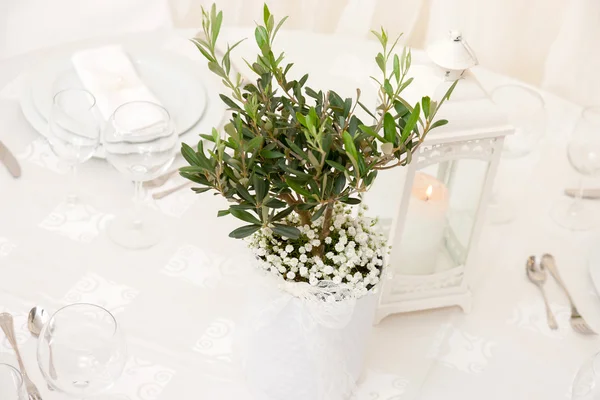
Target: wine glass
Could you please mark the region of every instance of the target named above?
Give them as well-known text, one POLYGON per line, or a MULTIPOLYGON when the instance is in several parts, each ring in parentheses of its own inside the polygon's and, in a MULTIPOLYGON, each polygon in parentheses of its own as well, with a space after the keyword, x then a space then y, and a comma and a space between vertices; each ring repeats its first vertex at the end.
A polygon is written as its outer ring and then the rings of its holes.
POLYGON ((173 122, 167 110, 161 106, 148 101, 136 101, 123 104, 117 108, 107 123, 104 134, 103 142, 106 153, 107 159, 118 171, 134 182, 135 188, 135 209, 133 213, 113 220, 108 228, 109 237, 116 243, 124 247, 134 249, 151 247, 158 242, 161 236, 161 227, 146 215, 142 207, 143 197, 142 182, 156 178, 164 173, 173 162, 179 143, 173 122))
MULTIPOLYGON (((509 84, 500 86, 493 90, 490 96, 493 102, 507 115, 508 121, 514 128, 514 133, 505 137, 502 155, 502 160, 499 167, 497 182, 502 180, 503 172, 509 173, 516 169, 522 171, 522 161, 518 160, 531 153, 545 132, 546 122, 545 104, 542 97, 535 91, 521 85, 509 84)), ((497 224, 511 222, 516 216, 515 196, 508 193, 501 193, 494 191, 489 206, 488 217, 491 222, 497 224)), ((514 186, 514 180, 511 175, 511 181, 514 186)))
POLYGON ((100 126, 99 119, 95 105, 96 101, 93 95, 85 89, 65 89, 55 94, 49 118, 48 141, 51 149, 60 160, 69 166, 71 178, 71 188, 67 198, 67 204, 74 205, 79 201, 76 194, 76 174, 77 166, 91 158, 100 142, 100 126))
POLYGON ((596 400, 600 399, 600 352, 585 361, 577 373, 572 385, 571 396, 571 400, 596 400))
POLYGON ((21 374, 17 369, 10 365, 0 363, 0 399, 5 400, 25 400, 25 385, 21 374))
POLYGON ((46 381, 54 390, 79 399, 98 394, 110 388, 122 374, 127 356, 127 350, 124 338, 116 319, 109 311, 97 305, 80 303, 66 306, 57 311, 44 326, 39 336, 37 352, 38 365, 46 381))
POLYGON ((567 147, 567 153, 570 164, 582 175, 579 184, 578 194, 574 199, 562 198, 552 208, 551 215, 555 222, 561 226, 573 230, 587 230, 595 227, 598 223, 597 214, 582 200, 584 176, 597 176, 600 172, 600 106, 584 108, 577 123, 570 142, 567 147))

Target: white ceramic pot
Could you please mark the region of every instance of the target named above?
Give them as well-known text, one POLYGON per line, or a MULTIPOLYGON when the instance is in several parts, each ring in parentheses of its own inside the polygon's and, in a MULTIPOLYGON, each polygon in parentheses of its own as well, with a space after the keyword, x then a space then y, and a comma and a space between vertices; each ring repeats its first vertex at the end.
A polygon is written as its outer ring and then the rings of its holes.
POLYGON ((263 303, 261 311, 253 313, 251 326, 244 334, 245 357, 244 366, 249 386, 254 389, 256 400, 346 400, 350 397, 362 372, 366 345, 373 325, 378 295, 371 293, 347 304, 318 303, 291 295, 280 288, 275 289, 277 293, 266 294, 264 286, 257 295, 263 303))

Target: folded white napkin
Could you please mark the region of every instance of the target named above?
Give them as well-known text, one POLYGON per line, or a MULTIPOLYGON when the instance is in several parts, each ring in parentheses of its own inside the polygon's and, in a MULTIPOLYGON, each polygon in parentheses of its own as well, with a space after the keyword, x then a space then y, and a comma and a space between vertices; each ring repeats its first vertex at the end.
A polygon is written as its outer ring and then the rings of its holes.
POLYGON ((145 85, 138 75, 128 56, 120 45, 111 45, 77 52, 72 57, 72 62, 76 72, 86 89, 95 96, 97 105, 103 117, 107 120, 120 105, 133 101, 147 101, 161 105, 161 103, 145 85))

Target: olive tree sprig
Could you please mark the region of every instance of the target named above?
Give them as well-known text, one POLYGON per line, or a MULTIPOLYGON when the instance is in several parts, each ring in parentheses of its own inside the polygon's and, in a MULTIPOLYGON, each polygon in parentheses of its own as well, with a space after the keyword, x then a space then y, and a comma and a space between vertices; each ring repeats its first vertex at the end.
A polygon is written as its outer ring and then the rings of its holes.
MULTIPOLYGON (((223 14, 213 5, 210 11, 203 10, 203 38, 192 39, 208 62, 209 69, 222 78, 224 85, 231 90, 231 96, 220 95, 231 112, 230 120, 221 133, 214 129, 210 135, 200 135, 215 146, 211 150, 205 149, 201 140, 196 151, 184 144, 181 151, 190 166, 181 168, 181 175, 198 184, 196 192, 215 191, 231 201, 228 209, 219 212, 219 216, 230 214, 247 224, 231 232, 230 237, 242 238, 250 235, 262 227, 268 227, 277 235, 294 239, 300 235, 297 227, 286 224, 288 214, 297 213, 301 225, 311 225, 314 221, 321 220, 320 233, 322 240, 330 235, 333 206, 337 203, 360 204, 359 194, 369 189, 380 170, 405 165, 410 162, 412 153, 422 143, 429 131, 448 122, 434 119, 439 108, 450 95, 456 84, 452 85, 438 104, 426 97, 412 106, 400 95, 413 79, 406 79, 411 63, 410 51, 405 49, 400 56, 394 53, 398 40, 390 45, 386 31, 374 32, 383 47, 375 59, 383 75, 378 79, 380 104, 372 109, 360 102, 360 89, 355 99, 342 97, 333 91, 316 90, 306 86, 308 74, 296 80, 288 75, 294 64, 285 62, 285 55, 274 51, 275 38, 285 19, 277 21, 265 4, 263 11, 263 22, 255 27, 255 39, 258 49, 256 60, 245 63, 256 76, 256 82, 245 83, 239 74, 231 74, 230 53, 240 42, 228 48, 222 57, 217 56, 217 43, 223 14), (355 112, 358 105, 374 119, 373 123, 365 124, 355 112)), ((317 255, 323 251, 322 246, 313 250, 317 255)))

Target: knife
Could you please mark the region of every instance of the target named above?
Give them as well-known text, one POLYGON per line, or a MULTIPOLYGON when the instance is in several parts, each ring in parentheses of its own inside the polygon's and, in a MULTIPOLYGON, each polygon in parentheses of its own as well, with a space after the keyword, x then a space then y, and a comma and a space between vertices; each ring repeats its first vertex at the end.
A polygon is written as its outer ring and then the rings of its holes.
POLYGON ((0 140, 0 163, 3 163, 14 178, 20 177, 21 173, 21 169, 19 163, 15 157, 4 144, 0 140))
MULTIPOLYGON (((592 189, 583 189, 582 194, 582 198, 587 199, 600 199, 600 188, 594 188, 592 189)), ((579 189, 571 188, 567 189, 565 189, 565 194, 568 196, 573 197, 577 197, 579 194, 579 189)))

